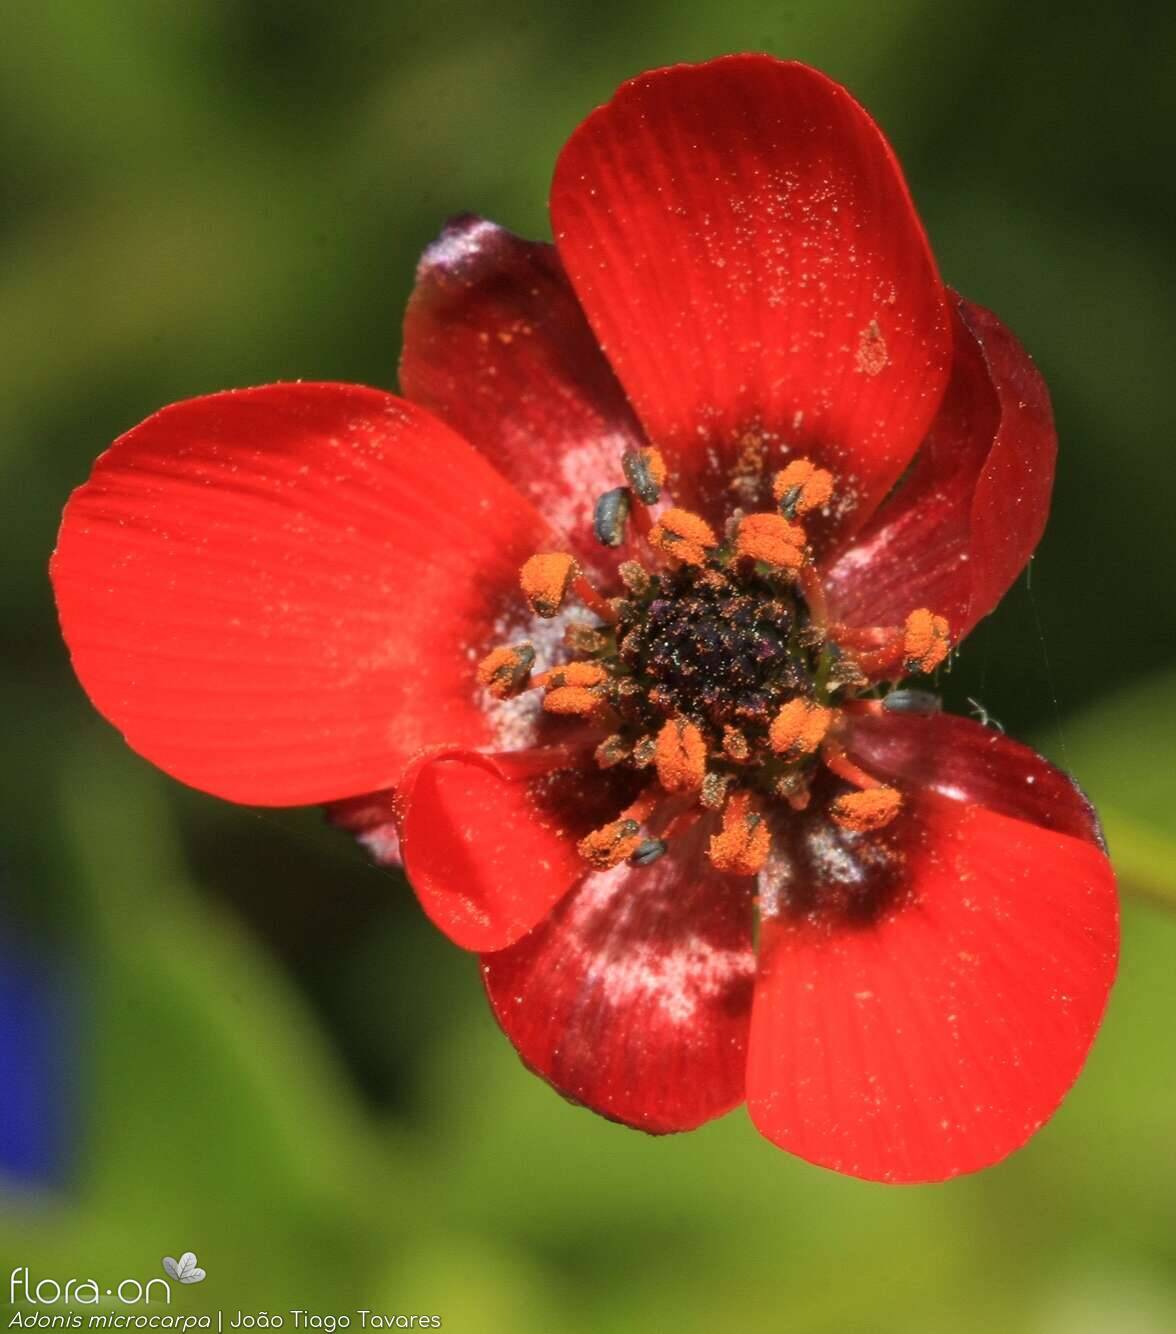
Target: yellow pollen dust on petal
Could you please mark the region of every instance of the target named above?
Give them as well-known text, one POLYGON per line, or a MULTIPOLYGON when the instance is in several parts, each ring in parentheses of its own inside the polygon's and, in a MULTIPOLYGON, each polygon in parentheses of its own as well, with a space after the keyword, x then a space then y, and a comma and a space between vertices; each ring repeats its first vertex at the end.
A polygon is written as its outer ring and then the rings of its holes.
POLYGON ((711 861, 717 870, 738 875, 755 875, 762 869, 770 850, 770 832, 762 814, 748 792, 740 791, 732 795, 724 808, 720 832, 710 837, 708 850, 711 861))
POLYGON ((650 531, 647 540, 654 547, 686 564, 700 565, 705 564, 707 553, 718 545, 714 531, 704 519, 687 510, 670 508, 660 515, 658 521, 650 531))
POLYGON ((692 793, 701 789, 705 774, 707 748, 702 733, 696 725, 684 719, 676 718, 667 721, 660 730, 655 743, 654 761, 661 786, 669 793, 692 793))
POLYGON ((903 804, 902 796, 896 789, 885 786, 877 786, 869 789, 847 793, 837 798, 830 807, 831 818, 843 828, 858 832, 866 832, 878 830, 890 824, 898 814, 903 804))
POLYGON ((802 528, 776 513, 755 513, 741 519, 736 537, 736 555, 756 560, 780 569, 798 571, 804 562, 805 535, 802 528))
POLYGON ((832 474, 826 470, 819 468, 807 459, 795 459, 773 477, 773 496, 779 504, 788 501, 790 514, 803 515, 826 504, 833 495, 834 481, 832 474))
POLYGON ((791 758, 813 754, 822 743, 833 719, 833 710, 805 698, 797 697, 784 704, 771 723, 769 730, 769 742, 774 753, 791 758))
POLYGON ((476 672, 476 678, 495 698, 504 699, 516 694, 526 687, 535 656, 534 648, 529 642, 513 646, 502 646, 491 651, 480 663, 476 672))
POLYGON ((929 673, 939 666, 945 659, 951 647, 949 623, 945 617, 932 613, 928 608, 920 608, 910 613, 904 625, 903 636, 903 652, 905 669, 909 672, 929 673))
POLYGON ((630 857, 641 843, 640 826, 636 820, 623 818, 614 821, 588 834, 576 844, 580 855, 594 867, 601 870, 609 869, 630 857))
POLYGON ((541 617, 550 618, 557 614, 571 584, 579 572, 577 564, 573 557, 565 553, 545 553, 533 556, 526 561, 520 570, 520 585, 533 611, 541 617))

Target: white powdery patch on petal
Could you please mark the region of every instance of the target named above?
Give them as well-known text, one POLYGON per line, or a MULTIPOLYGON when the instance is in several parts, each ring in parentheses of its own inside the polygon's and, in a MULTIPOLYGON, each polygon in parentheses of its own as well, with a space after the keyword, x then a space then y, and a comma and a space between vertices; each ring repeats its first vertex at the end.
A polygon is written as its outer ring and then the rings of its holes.
POLYGON ((558 498, 545 488, 543 499, 544 516, 559 533, 580 536, 585 526, 591 524, 594 507, 600 495, 625 483, 621 463, 623 452, 634 444, 629 434, 618 431, 604 431, 598 435, 561 450, 558 463, 561 482, 558 498))
POLYGON ((399 836, 394 823, 388 823, 366 832, 361 832, 356 835, 358 841, 378 864, 388 866, 399 867, 403 865, 399 836))
POLYGON ((857 849, 862 840, 851 831, 842 830, 830 824, 817 826, 810 830, 807 836, 808 848, 814 863, 819 866, 830 881, 843 885, 855 885, 863 882, 866 872, 857 854, 857 849))
POLYGON ((499 230, 496 225, 484 219, 470 220, 468 225, 447 227, 429 247, 425 255, 425 263, 429 269, 439 268, 446 272, 458 269, 467 260, 480 258, 485 245, 484 239, 488 233, 493 234, 499 230))
POLYGON ((589 993, 599 986, 605 1005, 624 1013, 631 1013, 634 1007, 655 1006, 664 1020, 673 1025, 690 1024, 701 1005, 714 1000, 754 974, 755 964, 750 949, 726 950, 693 931, 676 926, 672 905, 649 903, 673 894, 681 883, 681 868, 668 858, 638 874, 649 882, 634 886, 634 871, 625 865, 587 877, 573 904, 568 925, 574 938, 592 940, 606 927, 606 938, 585 971, 584 990, 589 993), (642 917, 662 930, 652 936, 642 917))
MULTIPOLYGON (((592 617, 583 608, 573 604, 566 605, 552 618, 543 618, 532 614, 520 595, 518 603, 504 611, 495 622, 490 640, 491 646, 530 642, 535 650, 534 672, 539 673, 570 658, 563 640, 568 626, 575 621, 591 621, 592 617)), ((487 718, 493 733, 493 749, 505 752, 520 750, 538 744, 540 724, 545 717, 542 706, 543 696, 540 690, 531 690, 509 699, 498 699, 483 687, 478 687, 477 699, 487 718)), ((470 661, 476 664, 488 649, 471 647, 466 650, 470 661)))

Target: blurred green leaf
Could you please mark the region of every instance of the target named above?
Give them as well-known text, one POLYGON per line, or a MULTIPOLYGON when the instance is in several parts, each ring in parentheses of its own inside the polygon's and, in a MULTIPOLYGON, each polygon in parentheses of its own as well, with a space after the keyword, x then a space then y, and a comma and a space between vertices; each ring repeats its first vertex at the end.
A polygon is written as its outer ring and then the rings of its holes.
POLYGON ((1112 858, 1124 890, 1154 898, 1176 909, 1176 763, 1176 673, 1165 673, 1141 681, 1099 702, 1066 726, 1062 735, 1064 747, 1056 758, 1072 772, 1090 796, 1102 820, 1112 858))
POLYGON ((423 1194, 410 1164, 399 1161, 355 1105, 349 1081, 272 961, 227 914, 198 903, 185 885, 159 780, 129 754, 122 756, 117 787, 109 785, 111 763, 101 747, 86 746, 67 768, 63 799, 76 867, 79 920, 84 924, 83 986, 92 994, 80 1190, 83 1207, 102 1219, 124 1273, 136 1274, 179 1246, 195 1248, 220 1293, 259 1303, 359 1295, 370 1267, 379 1268, 399 1215, 383 1206, 385 1199, 423 1194))

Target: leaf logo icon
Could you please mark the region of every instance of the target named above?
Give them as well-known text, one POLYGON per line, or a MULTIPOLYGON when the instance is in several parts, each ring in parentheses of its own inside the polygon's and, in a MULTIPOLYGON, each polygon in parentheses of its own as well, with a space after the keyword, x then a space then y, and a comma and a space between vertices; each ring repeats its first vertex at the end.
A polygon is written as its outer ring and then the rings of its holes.
POLYGON ((172 1278, 184 1284, 198 1283, 204 1280, 206 1276, 206 1271, 198 1266, 196 1254, 188 1250, 182 1254, 178 1261, 171 1256, 167 1256, 162 1259, 162 1266, 167 1274, 172 1278))

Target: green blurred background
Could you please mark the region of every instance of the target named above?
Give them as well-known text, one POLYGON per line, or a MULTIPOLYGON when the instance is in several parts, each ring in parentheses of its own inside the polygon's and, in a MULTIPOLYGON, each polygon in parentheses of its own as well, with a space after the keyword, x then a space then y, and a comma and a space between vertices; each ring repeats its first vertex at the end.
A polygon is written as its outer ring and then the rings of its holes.
POLYGON ((3 497, 3 735, 0 854, 0 1274, 27 1264, 36 1277, 150 1278, 163 1255, 193 1248, 210 1276, 169 1308, 437 1312, 453 1331, 1007 1331, 1136 1334, 1176 1329, 1176 1089, 1173 1062, 1176 751, 1176 470, 1172 465, 1174 9, 929 0, 659 0, 555 6, 534 0, 353 0, 11 0, 0 40, 0 493, 3 497), (449 213, 473 209, 531 236, 546 236, 545 193, 557 149, 586 111, 640 69, 742 48, 803 58, 851 86, 896 143, 948 281, 1004 317, 1036 354, 1053 389, 1063 447, 1054 514, 1038 558, 994 619, 979 628, 945 686, 949 702, 966 711, 970 697, 1075 772, 1102 804, 1127 896, 1122 976, 1088 1070, 1057 1118, 1023 1151, 991 1172, 935 1188, 892 1189, 841 1179, 775 1152, 739 1113, 690 1136, 652 1140, 568 1106, 522 1068, 485 1010, 476 968, 427 924, 399 876, 374 869, 314 812, 254 814, 182 789, 133 756, 84 701, 57 637, 44 569, 63 500, 108 441, 165 401, 293 376, 394 384, 399 324, 417 256, 449 213))

